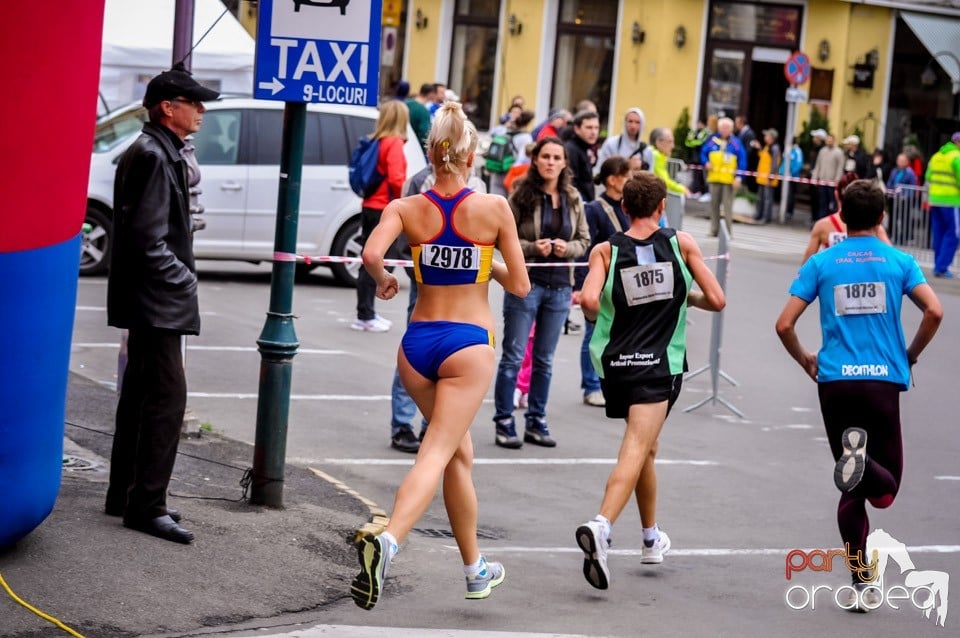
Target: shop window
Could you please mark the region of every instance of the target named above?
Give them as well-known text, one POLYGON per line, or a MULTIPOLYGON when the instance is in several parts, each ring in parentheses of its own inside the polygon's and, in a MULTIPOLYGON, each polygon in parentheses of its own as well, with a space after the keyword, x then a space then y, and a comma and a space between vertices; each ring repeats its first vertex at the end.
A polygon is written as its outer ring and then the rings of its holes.
POLYGON ((739 2, 715 2, 711 7, 711 20, 710 37, 718 39, 743 41, 761 44, 796 48, 801 21, 801 8, 793 6, 781 6, 762 4, 751 4, 739 2))
POLYGON ((561 0, 557 28, 557 39, 551 102, 551 107, 574 109, 577 102, 587 98, 596 104, 600 117, 601 127, 605 128, 609 120, 609 106, 615 48, 618 4, 617 0, 561 0))
POLYGON ((484 130, 490 128, 493 91, 496 66, 500 0, 457 0, 454 20, 449 87, 459 94, 466 114, 479 129, 484 130))

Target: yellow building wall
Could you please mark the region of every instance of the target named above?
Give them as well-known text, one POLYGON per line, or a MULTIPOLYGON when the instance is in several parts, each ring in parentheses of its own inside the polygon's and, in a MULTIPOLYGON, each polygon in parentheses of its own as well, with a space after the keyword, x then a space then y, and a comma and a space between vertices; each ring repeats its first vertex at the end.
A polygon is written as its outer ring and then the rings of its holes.
POLYGON ((853 133, 857 127, 863 132, 861 147, 868 152, 876 148, 879 134, 882 127, 880 120, 883 110, 884 87, 890 74, 889 64, 891 23, 895 18, 890 8, 862 5, 850 5, 850 26, 848 33, 844 81, 838 118, 839 130, 845 136, 853 133), (853 80, 853 64, 865 62, 865 55, 872 49, 877 49, 879 62, 874 75, 874 85, 872 89, 855 89, 850 85, 853 80))
MULTIPOLYGON (((813 62, 814 67, 834 70, 832 98, 828 111, 831 133, 841 139, 858 127, 865 133, 860 145, 865 149, 876 148, 881 122, 884 90, 890 70, 887 61, 889 53, 891 23, 894 19, 894 12, 888 8, 853 4, 836 0, 810 0, 808 5, 805 50, 813 62), (851 85, 853 78, 853 64, 865 62, 865 54, 873 48, 877 48, 879 64, 875 72, 873 89, 854 89, 851 85), (830 57, 821 63, 817 55, 819 44, 824 38, 830 44, 830 57)), ((802 103, 798 110, 798 132, 810 116, 810 106, 802 103)))
POLYGON ((450 50, 439 51, 439 38, 441 29, 453 29, 451 24, 441 24, 441 12, 442 0, 408 0, 406 7, 407 21, 413 26, 409 31, 410 37, 406 44, 409 52, 407 66, 407 79, 410 84, 412 93, 417 92, 422 84, 435 82, 443 79, 435 77, 438 55, 450 56, 450 50), (418 30, 415 25, 417 10, 422 12, 423 17, 427 20, 425 28, 418 30))
POLYGON ((706 4, 704 0, 623 0, 622 29, 619 35, 620 49, 619 67, 616 79, 616 94, 609 125, 609 135, 619 134, 623 127, 623 115, 628 108, 638 106, 644 111, 646 122, 644 137, 655 127, 662 126, 673 129, 684 106, 694 113, 702 34, 701 30, 706 4), (632 42, 633 22, 638 23, 645 34, 644 42, 638 45, 632 42), (679 49, 674 42, 675 30, 682 25, 686 32, 686 43, 679 49))
MULTIPOLYGON (((543 42, 543 26, 545 18, 545 0, 505 0, 504 22, 500 26, 501 50, 500 85, 492 113, 494 118, 506 111, 512 98, 517 95, 525 97, 526 109, 537 110, 536 97, 539 76, 542 66, 540 55, 543 42), (514 14, 522 28, 521 33, 511 36, 508 29, 507 19, 514 14)), ((550 105, 546 105, 545 110, 549 110, 550 105)))

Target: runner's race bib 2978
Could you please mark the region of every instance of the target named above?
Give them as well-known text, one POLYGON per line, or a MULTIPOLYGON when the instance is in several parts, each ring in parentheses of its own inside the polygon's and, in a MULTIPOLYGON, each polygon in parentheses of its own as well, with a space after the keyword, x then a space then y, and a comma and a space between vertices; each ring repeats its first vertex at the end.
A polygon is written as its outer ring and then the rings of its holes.
POLYGON ((428 266, 453 270, 469 270, 479 268, 479 249, 475 246, 452 246, 432 244, 422 244, 421 249, 421 264, 428 266))
POLYGON ((621 279, 628 306, 634 306, 649 303, 655 301, 672 299, 674 290, 674 274, 672 262, 658 262, 621 269, 621 279))
POLYGON ((834 300, 836 316, 875 314, 886 314, 885 282, 860 282, 858 283, 840 284, 834 286, 834 300))

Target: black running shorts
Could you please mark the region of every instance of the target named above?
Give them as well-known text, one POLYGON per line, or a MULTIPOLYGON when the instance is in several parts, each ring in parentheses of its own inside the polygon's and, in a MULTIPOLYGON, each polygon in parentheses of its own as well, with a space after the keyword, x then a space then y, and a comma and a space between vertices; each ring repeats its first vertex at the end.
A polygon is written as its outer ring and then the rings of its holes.
POLYGON ((658 403, 664 401, 668 401, 668 415, 679 396, 682 383, 682 374, 673 376, 648 379, 638 382, 618 382, 601 379, 601 385, 606 403, 606 417, 611 418, 627 418, 630 406, 636 404, 658 403))

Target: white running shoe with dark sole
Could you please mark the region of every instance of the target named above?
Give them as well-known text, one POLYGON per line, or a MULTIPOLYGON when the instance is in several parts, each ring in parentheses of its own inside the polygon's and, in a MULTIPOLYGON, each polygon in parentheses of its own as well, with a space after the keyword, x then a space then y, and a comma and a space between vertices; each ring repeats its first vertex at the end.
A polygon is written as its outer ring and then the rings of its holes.
POLYGON ((663 531, 659 529, 659 538, 648 546, 646 541, 643 542, 641 557, 641 564, 659 564, 663 562, 663 557, 671 549, 671 542, 669 536, 663 531))
POLYGON ((834 477, 835 485, 842 491, 849 491, 856 487, 862 479, 865 469, 867 459, 866 455, 867 435, 866 431, 857 427, 851 427, 844 430, 841 441, 844 450, 835 466, 834 477))
POLYGON ((610 539, 603 536, 601 523, 594 521, 590 521, 577 528, 576 533, 577 543, 584 553, 583 572, 585 578, 595 588, 603 590, 609 588, 609 573, 607 565, 607 554, 610 543, 610 539))

